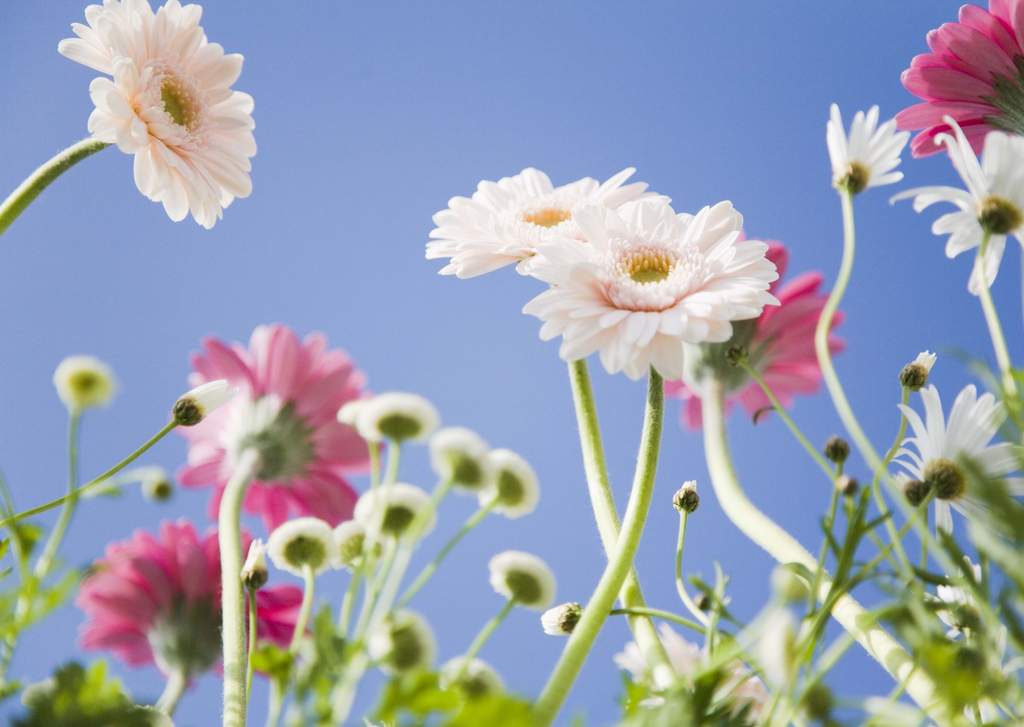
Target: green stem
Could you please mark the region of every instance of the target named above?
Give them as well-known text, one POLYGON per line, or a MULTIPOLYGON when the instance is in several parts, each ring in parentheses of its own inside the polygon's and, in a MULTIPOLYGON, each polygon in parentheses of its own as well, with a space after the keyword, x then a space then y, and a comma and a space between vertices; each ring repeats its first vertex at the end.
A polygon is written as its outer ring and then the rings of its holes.
MULTIPOLYGON (((811 588, 808 593, 809 608, 813 610, 817 603, 818 595, 822 576, 825 571, 825 562, 828 550, 828 541, 826 538, 820 547, 812 582, 811 588)), ((826 526, 829 534, 834 535, 833 531, 840 494, 837 489, 833 486, 830 502, 828 515, 826 521, 826 526)))
POLYGON ((305 564, 302 570, 304 582, 304 588, 303 597, 288 651, 293 655, 297 654, 311 614, 314 597, 315 585, 315 574, 310 564, 305 564))
POLYGON ((599 582, 584 610, 535 706, 535 714, 538 725, 545 727, 552 723, 576 678, 630 571, 644 527, 653 493, 662 428, 664 404, 664 387, 662 377, 652 368, 649 374, 647 399, 640 447, 634 479, 620 535, 599 582))
POLYGON ((240 522, 242 505, 246 491, 259 466, 259 453, 253 449, 247 449, 242 454, 223 493, 218 516, 218 534, 221 564, 222 597, 223 687, 223 727, 244 727, 246 720, 246 698, 245 679, 246 669, 245 608, 242 582, 240 576, 243 564, 240 522))
POLYGON ((517 602, 513 599, 509 599, 495 616, 487 622, 474 639, 461 659, 461 668, 451 683, 459 683, 463 679, 470 663, 479 653, 482 648, 515 606, 517 602))
MULTIPOLYGON (((890 463, 902 445, 907 427, 907 420, 901 411, 900 422, 895 440, 885 455, 880 465, 875 471, 871 485, 872 495, 880 514, 886 516, 885 525, 892 546, 897 558, 895 565, 903 571, 908 576, 912 574, 908 557, 902 544, 901 539, 897 537, 896 527, 891 516, 891 512, 881 490, 880 483, 882 477, 886 472, 890 463)), ((901 403, 905 405, 909 402, 909 390, 905 387, 901 387, 901 403)))
MULTIPOLYGON (((570 381, 589 496, 602 546, 608 559, 613 553, 620 534, 620 523, 607 471, 597 411, 586 360, 582 359, 568 364, 570 381)), ((627 621, 646 663, 651 666, 655 684, 662 688, 670 687, 675 681, 675 673, 669 662, 668 656, 651 619, 645 616, 628 615, 627 621)), ((618 598, 622 607, 631 609, 647 607, 635 568, 630 570, 618 598)))
POLYGON ((88 137, 68 147, 50 159, 38 168, 0 204, 0 236, 4 232, 41 192, 62 174, 80 161, 110 145, 88 137))
POLYGON ((251 689, 253 670, 253 659, 257 645, 258 635, 258 615, 257 590, 253 589, 247 589, 248 609, 248 640, 246 664, 245 693, 248 702, 248 697, 251 693, 251 689))
POLYGON ((384 484, 392 484, 396 482, 398 473, 402 446, 400 442, 391 442, 388 450, 388 454, 386 471, 384 480, 384 484))
POLYGON ((698 608, 687 591, 682 574, 682 567, 685 537, 688 515, 687 511, 680 511, 679 516, 679 522, 675 561, 675 585, 679 597, 685 607, 703 626, 707 626, 709 620, 707 615, 698 608))
POLYGON ((974 264, 975 277, 980 281, 979 298, 992 342, 997 362, 1001 373, 1003 386, 1008 394, 1016 395, 1017 391, 1016 384, 1013 376, 1010 356, 998 314, 994 304, 988 284, 985 282, 983 260, 987 250, 991 233, 985 232, 978 250, 974 264))
POLYGON ((619 608, 610 610, 610 615, 630 615, 643 616, 665 620, 679 625, 699 633, 705 633, 705 627, 700 623, 686 618, 665 610, 650 608, 619 608))
POLYGON ((165 688, 155 705, 156 709, 171 717, 175 711, 188 686, 188 676, 181 670, 174 670, 168 676, 165 688))
POLYGON ((356 595, 362 578, 362 568, 358 567, 351 574, 348 586, 347 586, 340 610, 338 624, 338 629, 342 636, 347 637, 356 595))
POLYGON ((381 478, 381 466, 380 443, 371 441, 367 442, 370 462, 371 488, 375 488, 380 484, 381 478))
POLYGON ((42 582, 48 575, 70 523, 77 503, 78 498, 75 492, 78 482, 78 458, 81 411, 74 408, 69 415, 67 448, 68 452, 68 475, 67 490, 69 499, 64 505, 60 515, 35 566, 34 575, 37 583, 42 582))
POLYGON ((277 727, 280 720, 284 698, 284 691, 280 680, 274 679, 271 684, 268 700, 266 727, 277 727))

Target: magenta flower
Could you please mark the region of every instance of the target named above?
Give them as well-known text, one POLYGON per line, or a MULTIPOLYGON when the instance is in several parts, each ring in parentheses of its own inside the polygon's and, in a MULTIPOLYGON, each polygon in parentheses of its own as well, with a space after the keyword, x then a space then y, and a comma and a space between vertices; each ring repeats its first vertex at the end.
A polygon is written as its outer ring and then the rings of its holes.
MULTIPOLYGON (((771 242, 766 256, 776 265, 780 277, 769 290, 781 303, 776 307, 767 307, 755 322, 746 347, 751 362, 784 406, 790 407, 796 394, 811 394, 820 386, 821 374, 814 348, 814 331, 827 296, 819 292, 824 277, 818 272, 805 273, 778 287, 787 268, 788 252, 781 243, 771 242)), ((737 367, 735 380, 730 382, 730 392, 727 399, 727 408, 738 402, 750 415, 772 406, 759 386, 737 367)), ((699 429, 702 423, 701 400, 683 381, 666 382, 666 394, 683 399, 682 420, 690 429, 699 429)), ((830 337, 830 349, 834 354, 845 346, 840 338, 830 337)), ((833 329, 842 322, 842 314, 837 312, 832 324, 833 329)), ((737 336, 745 335, 739 329, 737 336)))
POLYGON ((1024 4, 1016 0, 990 0, 988 10, 974 5, 965 5, 960 9, 959 22, 945 24, 928 34, 927 39, 931 52, 916 56, 902 76, 904 87, 923 101, 900 112, 895 118, 900 129, 922 130, 914 139, 911 146, 914 156, 925 156, 941 151, 935 140, 939 134, 952 132, 943 119, 947 114, 957 121, 976 152, 981 152, 986 134, 993 129, 1001 129, 1018 134, 1024 133, 1024 119, 1020 111, 1024 102, 1024 4))
POLYGON ((217 486, 209 511, 215 518, 223 490, 242 451, 255 447, 261 454, 261 467, 243 502, 247 511, 261 516, 270 531, 293 515, 312 515, 335 525, 350 518, 357 495, 344 476, 348 473, 365 471, 368 463, 368 448, 352 427, 337 422, 336 413, 343 404, 362 397, 365 377, 342 350, 328 350, 325 337, 315 332, 301 342, 286 325, 257 326, 247 348, 208 337, 203 343, 204 351, 191 357, 195 371, 190 378, 192 385, 225 378, 241 390, 235 397, 196 426, 182 430, 189 443, 188 464, 179 474, 183 486, 217 486))
MULTIPOLYGON (((191 523, 183 520, 162 523, 158 537, 140 530, 127 540, 108 544, 105 556, 95 563, 93 572, 82 583, 76 603, 89 617, 80 632, 83 648, 112 650, 129 665, 156 664, 165 675, 181 671, 188 677, 198 676, 214 667, 221 660, 220 571, 219 545, 215 530, 200 538, 191 523)), ((292 586, 264 588, 257 593, 258 637, 283 645, 289 644, 302 600, 302 589, 292 586)), ((245 534, 243 544, 247 551, 250 538, 245 534)))

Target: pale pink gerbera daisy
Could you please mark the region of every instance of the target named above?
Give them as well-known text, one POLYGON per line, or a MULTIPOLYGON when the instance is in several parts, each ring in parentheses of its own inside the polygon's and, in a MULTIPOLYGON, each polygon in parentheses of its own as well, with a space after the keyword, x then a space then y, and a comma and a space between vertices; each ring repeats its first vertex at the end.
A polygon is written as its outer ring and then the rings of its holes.
MULTIPOLYGON (((162 523, 158 536, 139 530, 128 540, 108 544, 105 556, 94 564, 91 574, 83 581, 76 603, 89 617, 82 628, 82 644, 86 649, 110 649, 131 666, 155 663, 164 674, 180 673, 187 678, 198 676, 216 666, 221 657, 221 580, 218 538, 215 532, 200 537, 191 523, 183 520, 162 523)), ((290 586, 264 588, 257 593, 258 637, 286 646, 292 635, 302 599, 302 589, 290 586)), ((247 551, 250 538, 245 534, 242 544, 247 551)))
POLYGON ((154 13, 147 0, 104 0, 103 5, 89 5, 85 12, 87 25, 76 23, 71 26, 77 38, 63 39, 57 49, 66 57, 114 78, 96 78, 89 87, 95 108, 88 121, 89 131, 100 141, 117 144, 123 152, 134 155, 134 177, 139 190, 149 199, 162 203, 171 220, 181 221, 189 211, 202 227, 211 228, 234 199, 247 197, 251 193, 250 158, 256 154, 252 96, 231 89, 241 72, 244 57, 238 54, 226 54, 219 44, 209 43, 199 23, 203 8, 194 4, 182 6, 177 0, 170 0, 154 13))
MULTIPOLYGON (((734 324, 734 342, 746 348, 749 360, 784 406, 790 406, 796 394, 813 394, 820 386, 821 374, 814 347, 814 331, 828 296, 819 291, 824 278, 819 272, 807 272, 780 286, 788 261, 788 251, 781 243, 769 243, 767 256, 776 266, 781 279, 772 284, 771 292, 779 299, 779 307, 766 307, 758 319, 734 324)), ((728 382, 727 407, 738 403, 751 415, 771 407, 771 403, 758 384, 747 376, 741 367, 727 369, 732 375, 728 382)), ((702 422, 701 399, 684 381, 666 382, 666 394, 683 399, 682 420, 691 429, 700 429, 702 422)), ((841 339, 831 336, 828 343, 833 354, 841 350, 844 345, 841 339)), ((843 315, 838 312, 831 323, 833 329, 841 323, 843 315)))
POLYGON ((927 41, 932 52, 916 56, 902 76, 904 87, 924 101, 899 113, 896 118, 900 129, 921 130, 911 144, 914 156, 925 156, 938 152, 941 147, 935 143, 937 136, 951 132, 945 117, 949 116, 957 121, 976 152, 981 152, 986 134, 994 128, 1024 134, 1024 118, 1020 111, 1024 102, 1024 3, 1019 0, 990 0, 988 10, 974 5, 965 5, 960 8, 959 22, 947 23, 928 34, 927 41))
POLYGON ((215 518, 222 492, 242 452, 255 447, 261 455, 260 468, 248 490, 244 504, 247 511, 259 514, 271 530, 293 515, 311 515, 335 524, 350 518, 357 495, 344 477, 347 473, 364 471, 368 462, 368 448, 352 427, 338 422, 335 414, 343 404, 362 397, 365 377, 342 350, 328 350, 326 339, 320 334, 311 334, 302 343, 288 327, 274 324, 255 328, 248 348, 211 338, 204 340, 204 351, 193 355, 192 384, 226 378, 240 393, 195 426, 181 430, 190 442, 188 464, 179 475, 183 486, 216 485, 217 491, 210 507, 215 518))

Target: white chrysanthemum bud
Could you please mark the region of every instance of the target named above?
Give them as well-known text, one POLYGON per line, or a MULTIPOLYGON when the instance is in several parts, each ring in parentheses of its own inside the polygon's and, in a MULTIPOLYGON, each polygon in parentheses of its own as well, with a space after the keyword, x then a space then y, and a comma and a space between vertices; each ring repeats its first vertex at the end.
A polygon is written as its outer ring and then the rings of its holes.
POLYGON ((499 504, 493 509, 509 518, 518 518, 530 513, 535 509, 539 500, 539 485, 537 477, 531 466, 519 455, 507 449, 494 449, 487 456, 488 464, 493 474, 487 486, 480 491, 479 498, 481 504, 486 504, 496 496, 499 504))
POLYGON ((464 490, 477 491, 486 486, 490 478, 490 468, 487 456, 490 447, 478 434, 464 427, 447 427, 439 430, 432 436, 429 443, 432 467, 440 479, 452 482, 453 486, 464 490))
POLYGON ((496 592, 528 608, 539 610, 547 608, 554 599, 556 586, 555 576, 545 562, 537 556, 520 551, 508 550, 494 556, 489 563, 490 583, 496 592))
POLYGON ((211 413, 231 399, 237 392, 237 388, 231 386, 227 380, 220 379, 201 384, 180 397, 176 402, 172 410, 173 416, 176 423, 182 426, 193 426, 199 423, 211 413))
POLYGON ((269 575, 266 557, 266 547, 262 539, 256 538, 251 543, 241 573, 241 579, 245 587, 251 591, 256 591, 263 587, 269 579, 269 575))
POLYGON ((331 566, 334 560, 333 553, 335 543, 333 531, 328 523, 316 517, 302 517, 285 522, 271 533, 267 546, 267 552, 276 567, 302 577, 305 566, 309 566, 316 574, 331 566))
POLYGON ((685 482, 673 496, 673 505, 677 511, 681 512, 692 513, 698 508, 700 500, 697 491, 697 484, 695 480, 691 480, 685 482))
POLYGON ((440 670, 440 684, 445 690, 455 686, 469 699, 475 699, 504 691, 504 683, 498 673, 487 663, 477 658, 472 658, 467 664, 465 657, 456 657, 445 663, 440 670))
POLYGON ((425 619, 417 613, 409 610, 401 610, 394 613, 377 627, 369 636, 367 647, 371 657, 386 673, 401 673, 424 667, 429 667, 435 658, 436 644, 432 631, 425 619))
POLYGON ((337 420, 341 423, 353 427, 357 426, 359 412, 370 399, 356 399, 345 403, 337 412, 337 420))
POLYGON ((431 435, 439 424, 439 416, 433 405, 425 398, 415 394, 399 392, 388 392, 377 395, 366 401, 356 411, 356 429, 366 441, 377 442, 388 440, 395 442, 414 441, 423 441, 431 435))
POLYGON ((918 391, 926 385, 931 371, 937 359, 936 355, 928 351, 920 352, 913 361, 904 366, 900 373, 899 378, 901 385, 911 391, 918 391))
POLYGON ((358 567, 362 562, 366 533, 364 527, 358 522, 354 520, 347 520, 334 528, 335 552, 337 564, 342 567, 352 570, 358 567))
POLYGON ((157 502, 165 502, 173 496, 174 490, 174 485, 168 473, 161 467, 151 467, 139 472, 141 488, 144 496, 148 499, 157 502))
MULTIPOLYGON (((411 527, 419 514, 430 507, 430 496, 422 489, 406 483, 396 483, 377 487, 362 494, 356 504, 353 517, 364 529, 367 537, 377 541, 386 538, 400 538, 412 535, 411 527)), ((436 517, 432 511, 416 535, 421 536, 433 529, 436 517)))
POLYGON ((541 621, 544 632, 549 635, 564 636, 571 634, 582 615, 582 605, 577 602, 567 602, 549 609, 542 614, 541 621))
POLYGON ((771 583, 774 594, 781 602, 786 604, 807 601, 809 590, 806 581, 791 568, 779 564, 773 570, 771 576, 771 583))
POLYGON ((63 359, 54 372, 53 381, 59 397, 68 409, 79 412, 87 408, 108 405, 116 393, 117 385, 112 369, 106 364, 95 357, 83 355, 75 355, 63 359))

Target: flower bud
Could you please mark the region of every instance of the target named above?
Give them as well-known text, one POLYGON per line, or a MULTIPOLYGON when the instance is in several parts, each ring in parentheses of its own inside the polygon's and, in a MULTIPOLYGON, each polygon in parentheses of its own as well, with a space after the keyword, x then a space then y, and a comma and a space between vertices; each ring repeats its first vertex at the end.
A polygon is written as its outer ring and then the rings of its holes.
POLYGON ((801 705, 808 716, 813 720, 824 722, 830 718, 833 707, 833 699, 831 691, 826 685, 819 682, 810 686, 805 693, 801 705))
POLYGON ((147 472, 141 481, 141 488, 143 493, 146 498, 155 502, 164 502, 168 500, 173 496, 174 490, 174 486, 167 474, 162 468, 154 468, 152 472, 147 472))
POLYGON ((916 507, 922 503, 928 495, 931 487, 922 481, 906 479, 903 484, 903 493, 906 499, 911 506, 916 507))
POLYGON ((904 366, 899 375, 900 385, 911 391, 918 391, 926 385, 931 370, 936 360, 936 355, 927 351, 918 354, 915 360, 904 366))
POLYGON ((231 386, 227 380, 220 379, 204 383, 194 388, 179 398, 174 405, 172 412, 174 420, 179 426, 193 426, 199 423, 215 410, 228 401, 237 393, 237 388, 231 386))
POLYGON ((695 480, 685 481, 679 490, 673 495, 673 505, 678 512, 693 513, 698 508, 700 500, 697 490, 697 484, 695 480))
POLYGON ((850 445, 846 440, 838 436, 832 436, 826 442, 823 449, 823 453, 826 458, 836 464, 843 464, 847 459, 850 453, 850 445))
POLYGON ((245 587, 250 591, 257 591, 265 585, 269 577, 266 555, 266 547, 262 539, 256 538, 250 544, 247 556, 241 572, 241 579, 245 587))
POLYGON ((560 636, 566 636, 572 633, 582 615, 582 605, 577 602, 567 602, 549 609, 542 614, 541 621, 544 632, 549 635, 560 636))
POLYGON ((835 479, 835 487, 843 496, 851 497, 857 493, 859 489, 859 482, 854 478, 847 474, 843 474, 835 479))

